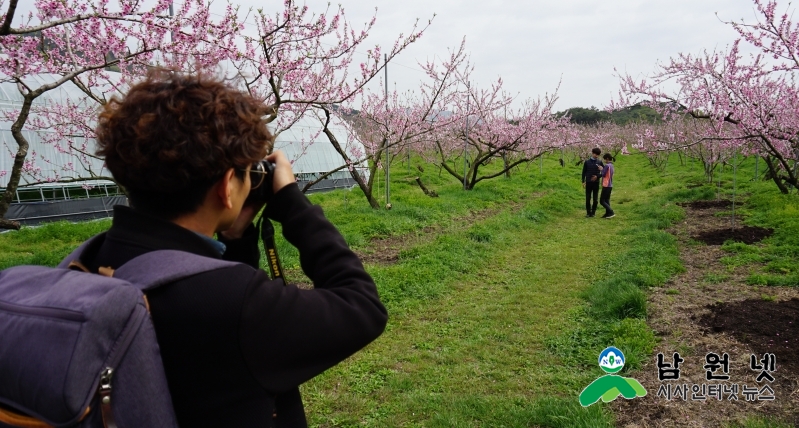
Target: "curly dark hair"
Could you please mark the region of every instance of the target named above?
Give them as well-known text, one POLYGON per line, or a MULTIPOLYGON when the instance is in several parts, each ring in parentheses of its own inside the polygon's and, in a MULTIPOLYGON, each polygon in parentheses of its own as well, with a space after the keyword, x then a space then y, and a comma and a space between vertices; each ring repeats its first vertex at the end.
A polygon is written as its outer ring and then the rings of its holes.
POLYGON ((204 75, 190 75, 164 70, 154 70, 141 82, 133 86, 123 98, 113 97, 103 108, 99 116, 97 131, 97 155, 104 157, 107 166, 116 181, 126 189, 132 205, 137 209, 170 220, 197 210, 203 202, 208 190, 231 168, 236 168, 238 177, 243 178, 242 169, 264 158, 273 148, 273 137, 266 126, 265 115, 268 109, 259 101, 216 78, 204 75))

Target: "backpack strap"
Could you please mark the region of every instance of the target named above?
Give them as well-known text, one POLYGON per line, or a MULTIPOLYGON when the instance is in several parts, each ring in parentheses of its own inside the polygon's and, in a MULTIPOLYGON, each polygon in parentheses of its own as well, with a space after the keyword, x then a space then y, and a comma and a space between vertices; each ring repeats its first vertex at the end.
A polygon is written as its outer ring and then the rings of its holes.
POLYGON ((57 267, 58 268, 68 269, 73 262, 82 270, 86 268, 81 268, 82 264, 80 264, 81 257, 85 251, 88 255, 97 251, 104 241, 106 233, 105 231, 89 239, 83 243, 59 263, 57 267))
MULTIPOLYGON (((106 267, 100 267, 98 273, 105 276, 118 278, 128 281, 144 292, 181 279, 201 273, 242 264, 237 262, 233 262, 202 256, 179 250, 156 250, 139 256, 132 259, 116 270, 106 267)), ((80 261, 85 253, 90 255, 98 250, 104 241, 107 232, 103 232, 87 240, 61 261, 57 267, 67 269, 72 268, 87 271, 80 261)))
POLYGON ((172 282, 198 274, 224 268, 241 265, 241 263, 222 260, 198 255, 178 250, 156 250, 136 257, 115 270, 108 269, 113 277, 128 281, 144 292, 172 282))

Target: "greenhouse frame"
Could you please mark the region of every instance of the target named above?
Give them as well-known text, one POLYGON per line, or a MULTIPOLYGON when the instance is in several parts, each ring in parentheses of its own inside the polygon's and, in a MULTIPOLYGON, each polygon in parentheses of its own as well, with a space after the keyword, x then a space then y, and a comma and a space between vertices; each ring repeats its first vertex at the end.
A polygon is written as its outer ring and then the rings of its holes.
MULTIPOLYGON (((114 205, 127 205, 127 199, 115 183, 97 177, 110 177, 110 173, 104 166, 102 160, 86 156, 77 156, 58 146, 67 142, 50 142, 47 135, 53 131, 23 129, 23 134, 30 144, 28 158, 36 166, 32 172, 24 173, 5 218, 29 225, 60 220, 74 221, 110 217, 114 205), (62 181, 81 177, 86 180, 70 182, 62 181)), ((290 160, 301 189, 308 183, 343 165, 344 161, 321 131, 321 123, 314 117, 304 116, 278 135, 275 142, 275 149, 284 151, 290 160)), ((18 146, 11 133, 11 123, 3 114, 0 119, 0 195, 5 191, 18 146)), ((34 107, 49 103, 62 104, 69 101, 76 102, 86 95, 70 81, 56 89, 46 92, 34 102, 34 107)), ((306 193, 353 187, 356 183, 346 168, 331 174, 311 187, 306 193)), ((0 81, 0 111, 6 113, 18 110, 22 105, 23 99, 14 82, 0 81)), ((345 141, 363 151, 363 145, 342 125, 331 125, 330 129, 339 141, 345 141)), ((56 80, 60 75, 37 75, 25 80, 34 88, 56 80)), ((94 140, 86 139, 88 153, 93 152, 94 140)), ((364 167, 356 170, 367 179, 369 170, 364 167)), ((27 124, 36 117, 33 110, 27 124)))

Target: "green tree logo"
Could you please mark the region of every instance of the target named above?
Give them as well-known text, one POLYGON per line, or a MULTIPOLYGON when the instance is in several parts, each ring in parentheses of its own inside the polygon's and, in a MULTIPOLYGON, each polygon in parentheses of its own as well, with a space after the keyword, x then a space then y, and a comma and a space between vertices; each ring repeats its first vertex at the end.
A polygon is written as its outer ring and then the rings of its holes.
POLYGON ((600 353, 598 361, 600 368, 608 374, 597 379, 586 387, 581 393, 579 397, 580 404, 584 407, 590 406, 601 399, 604 402, 609 402, 615 400, 620 394, 627 399, 645 396, 647 393, 644 387, 635 379, 622 377, 615 374, 623 368, 625 361, 623 353, 618 349, 614 347, 608 347, 600 353))

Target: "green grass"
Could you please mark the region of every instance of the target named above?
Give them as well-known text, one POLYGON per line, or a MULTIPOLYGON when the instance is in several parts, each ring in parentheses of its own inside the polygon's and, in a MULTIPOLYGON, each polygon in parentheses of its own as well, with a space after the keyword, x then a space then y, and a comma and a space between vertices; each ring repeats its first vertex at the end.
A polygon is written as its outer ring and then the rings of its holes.
MULTIPOLYGON (((774 235, 757 244, 750 245, 727 242, 721 247, 727 254, 721 261, 731 269, 747 266, 752 273, 746 282, 753 285, 788 286, 799 286, 799 218, 799 196, 794 189, 791 194, 780 194, 772 181, 753 180, 754 158, 748 158, 743 160, 739 157, 740 166, 737 175, 735 193, 732 187, 732 169, 727 167, 721 178, 724 185, 719 189, 713 186, 722 198, 731 199, 735 197, 738 204, 736 210, 736 218, 741 219, 743 224, 770 228, 774 228, 774 235)), ((759 162, 762 174, 763 162, 759 162)))
MULTIPOLYGON (((572 365, 596 370, 598 354, 607 346, 615 346, 625 353, 626 361, 623 373, 628 373, 640 368, 642 362, 650 356, 656 343, 653 333, 646 324, 647 312, 647 288, 661 286, 671 277, 684 271, 675 238, 663 229, 684 218, 684 210, 674 202, 707 198, 707 192, 701 188, 681 190, 679 184, 672 179, 656 177, 645 180, 638 180, 625 183, 627 194, 635 195, 624 209, 629 211, 623 228, 610 241, 614 250, 605 257, 605 261, 591 276, 592 282, 582 293, 588 304, 571 313, 570 320, 571 328, 548 340, 549 349, 572 365)), ((639 158, 632 158, 627 165, 627 173, 641 178, 653 175, 639 158)))
POLYGON ((390 267, 370 267, 392 314, 387 332, 366 350, 303 386, 312 425, 324 425, 333 420, 340 426, 355 426, 365 422, 370 426, 527 426, 533 423, 551 426, 610 426, 610 416, 599 407, 583 410, 574 398, 595 376, 591 370, 578 370, 556 363, 546 348, 545 340, 554 327, 562 323, 560 313, 581 304, 579 291, 585 265, 598 264, 602 257, 597 253, 587 257, 568 248, 577 244, 593 225, 574 215, 554 223, 534 223, 519 213, 501 213, 483 224, 493 232, 491 241, 469 242, 468 234, 439 237, 450 245, 433 244, 429 249, 430 259, 415 258, 390 267), (435 264, 436 277, 410 276, 410 284, 395 280, 398 272, 435 264), (398 286, 411 284, 417 289, 436 290, 426 293, 396 292, 398 286), (463 260, 463 264, 447 262, 451 257, 460 259, 468 249, 474 257, 463 260))
MULTIPOLYGON (((391 314, 385 334, 362 351, 301 386, 311 426, 438 427, 613 427, 614 417, 604 403, 582 408, 576 400, 581 390, 603 373, 596 363, 600 351, 610 345, 620 348, 627 358, 624 372, 633 374, 650 355, 657 341, 647 323, 646 293, 683 270, 676 241, 665 229, 684 218, 685 212, 676 202, 730 196, 731 177, 725 174, 721 191, 711 184, 686 189, 685 183, 702 183, 701 169, 678 165, 675 156, 662 174, 653 170, 642 156, 619 156, 613 200, 617 215, 613 220, 585 219, 579 166, 559 167, 557 155, 545 159, 543 174, 537 164, 514 172, 512 179, 499 178, 481 183, 472 191, 464 192, 455 180, 427 164, 421 179, 441 196, 429 199, 416 185, 404 179, 420 174, 397 163, 392 169, 392 211, 370 209, 358 189, 310 195, 355 249, 369 251, 372 239, 392 237, 409 242, 393 265, 367 265, 391 314)), ((795 266, 799 251, 799 203, 794 195, 779 195, 762 182, 739 182, 737 191, 749 197, 736 214, 748 224, 775 227, 775 235, 760 245, 725 244, 727 266, 751 266, 755 283, 788 285, 799 274, 795 266)), ((0 235, 0 267, 27 264, 54 265, 81 241, 109 227, 109 220, 75 225, 60 223, 0 235)), ((297 251, 282 239, 278 226, 277 245, 289 280, 303 280, 297 251)), ((705 282, 724 281, 724 273, 707 273, 705 282)))
POLYGON ((56 265, 82 242, 98 233, 105 231, 110 227, 110 220, 102 220, 75 224, 64 222, 57 222, 34 228, 24 227, 19 231, 9 232, 0 235, 0 269, 25 264, 52 266, 56 265))
MULTIPOLYGON (((627 352, 627 372, 637 369, 651 353, 656 339, 645 321, 646 309, 645 288, 659 285, 682 269, 674 239, 661 229, 682 218, 684 212, 673 203, 674 199, 654 198, 637 185, 634 171, 619 181, 619 196, 629 201, 613 221, 582 218, 582 193, 578 187, 550 186, 550 193, 528 202, 514 214, 506 212, 468 228, 464 233, 441 236, 434 243, 414 250, 414 258, 391 267, 370 266, 393 315, 387 333, 364 352, 304 385, 313 425, 356 426, 520 426, 612 426, 612 418, 602 404, 582 410, 575 401, 581 390, 602 373, 596 363, 600 351, 611 344, 627 352), (433 275, 420 277, 414 286, 393 281, 403 271, 415 272, 431 266, 433 275), (617 287, 624 287, 632 297, 619 300, 617 287), (363 366, 376 376, 363 378, 363 366), (357 379, 356 384, 344 384, 340 379, 357 379), (453 257, 467 263, 445 263, 453 257), (413 263, 426 255, 430 257, 419 265, 413 263), (615 309, 605 312, 605 302, 615 309), (548 419, 533 416, 541 411, 548 419), (357 366, 357 376, 348 372, 357 366), (371 385, 365 392, 360 385, 371 385)), ((655 175, 642 167, 641 159, 630 158, 629 168, 640 168, 644 174, 655 175)))
POLYGON ((730 268, 749 266, 753 272, 747 279, 747 283, 754 285, 785 286, 799 286, 799 197, 795 194, 783 195, 768 187, 766 183, 757 183, 752 185, 753 193, 747 200, 742 212, 748 224, 775 229, 774 235, 757 244, 750 245, 727 242, 721 247, 728 255, 721 261, 730 268))

